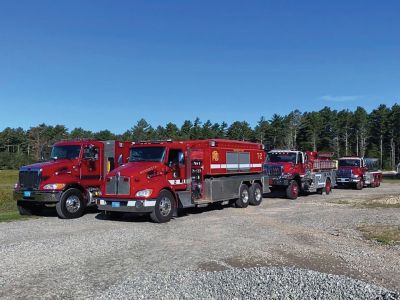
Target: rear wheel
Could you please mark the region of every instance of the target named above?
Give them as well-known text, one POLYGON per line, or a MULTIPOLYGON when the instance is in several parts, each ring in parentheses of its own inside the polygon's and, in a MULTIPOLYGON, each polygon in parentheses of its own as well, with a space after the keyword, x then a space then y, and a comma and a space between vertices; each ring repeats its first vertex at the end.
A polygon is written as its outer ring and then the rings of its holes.
POLYGON ((260 184, 259 183, 256 183, 252 184, 249 190, 250 195, 249 202, 252 205, 257 206, 261 204, 262 200, 262 188, 260 184))
POLYGON ((245 208, 249 205, 250 195, 249 189, 247 185, 243 184, 240 186, 239 193, 239 197, 236 201, 235 203, 236 207, 243 208, 245 208))
POLYGON ((161 191, 156 201, 156 204, 153 211, 150 215, 151 220, 157 223, 164 223, 170 221, 173 215, 174 210, 175 206, 175 200, 173 196, 169 191, 165 190, 164 190, 162 191, 161 191))
POLYGON ((82 216, 84 212, 85 208, 85 203, 81 191, 75 188, 71 188, 62 193, 60 199, 56 205, 56 210, 59 217, 63 219, 69 219, 78 218, 82 216))
POLYGON ((286 194, 287 198, 294 200, 298 198, 299 192, 299 186, 296 180, 291 180, 287 188, 286 189, 286 194))

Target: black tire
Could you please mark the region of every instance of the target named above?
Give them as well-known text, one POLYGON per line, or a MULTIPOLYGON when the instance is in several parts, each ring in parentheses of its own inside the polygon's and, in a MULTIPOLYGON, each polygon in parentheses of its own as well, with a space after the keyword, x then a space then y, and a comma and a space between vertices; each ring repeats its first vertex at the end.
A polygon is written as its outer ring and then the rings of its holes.
POLYGON ((262 195, 262 188, 260 184, 259 183, 255 183, 253 184, 252 184, 249 190, 250 195, 249 202, 252 205, 257 206, 261 204, 263 198, 262 195))
POLYGON ((28 216, 33 215, 40 215, 42 211, 43 207, 43 205, 36 204, 32 203, 27 203, 25 204, 17 204, 18 210, 21 216, 22 215, 28 216))
POLYGON ((239 208, 245 208, 249 205, 250 195, 249 189, 247 185, 243 184, 240 186, 239 193, 239 197, 235 202, 235 206, 239 208))
POLYGON ((59 200, 56 205, 56 210, 59 218, 66 219, 71 219, 78 218, 82 216, 85 210, 86 206, 82 193, 79 189, 71 188, 63 192, 59 200))
POLYGON ((166 190, 162 190, 159 195, 156 201, 156 204, 154 208, 153 212, 151 212, 150 217, 152 221, 158 223, 162 223, 169 222, 173 216, 174 211, 175 207, 175 199, 171 193, 172 192, 170 192, 166 190))
POLYGON ((363 189, 364 183, 361 179, 360 181, 356 183, 356 190, 362 190, 363 189))
POLYGON ((287 188, 286 189, 286 194, 287 198, 294 200, 298 198, 299 192, 299 186, 296 180, 291 180, 287 188))

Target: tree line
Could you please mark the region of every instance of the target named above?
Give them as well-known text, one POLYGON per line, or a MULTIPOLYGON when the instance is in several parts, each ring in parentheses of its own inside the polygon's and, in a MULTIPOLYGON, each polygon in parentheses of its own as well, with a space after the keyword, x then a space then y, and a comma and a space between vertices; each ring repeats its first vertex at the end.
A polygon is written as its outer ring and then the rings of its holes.
POLYGON ((193 121, 187 120, 180 126, 171 122, 163 126, 154 127, 142 118, 131 128, 121 134, 115 134, 106 129, 96 132, 89 131, 82 128, 75 128, 70 131, 63 125, 50 126, 43 124, 25 130, 21 128, 5 128, 0 134, 0 169, 15 169, 22 165, 42 159, 43 153, 48 153, 51 146, 54 142, 64 139, 74 139, 89 138, 105 140, 126 140, 130 141, 147 140, 160 140, 171 139, 175 140, 221 138, 259 142, 264 144, 267 149, 276 148, 335 152, 336 157, 351 155, 374 157, 379 159, 384 169, 393 169, 400 160, 400 105, 396 104, 391 107, 382 104, 369 113, 364 108, 360 107, 353 111, 347 110, 333 110, 329 107, 325 107, 319 111, 303 112, 295 110, 286 115, 274 114, 268 121, 265 117, 261 117, 255 126, 251 127, 247 121, 236 121, 230 124, 224 122, 214 123, 209 120, 202 122, 198 117, 193 121))

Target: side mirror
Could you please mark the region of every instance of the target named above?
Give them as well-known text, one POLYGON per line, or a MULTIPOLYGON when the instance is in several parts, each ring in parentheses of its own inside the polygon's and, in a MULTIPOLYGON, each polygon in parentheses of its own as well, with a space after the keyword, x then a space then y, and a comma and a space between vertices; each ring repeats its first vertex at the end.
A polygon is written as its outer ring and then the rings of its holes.
POLYGON ((123 163, 123 156, 121 153, 118 158, 118 165, 122 165, 123 163))

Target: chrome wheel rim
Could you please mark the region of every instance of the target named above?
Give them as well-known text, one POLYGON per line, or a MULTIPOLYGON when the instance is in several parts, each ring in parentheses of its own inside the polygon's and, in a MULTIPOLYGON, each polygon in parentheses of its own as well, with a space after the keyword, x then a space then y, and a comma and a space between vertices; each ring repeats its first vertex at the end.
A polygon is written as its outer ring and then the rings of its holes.
POLYGON ((257 202, 261 200, 262 198, 262 194, 260 189, 258 187, 255 191, 255 199, 257 202))
POLYGON ((79 197, 75 195, 72 195, 68 197, 65 203, 65 206, 68 212, 71 213, 75 213, 80 209, 81 205, 81 203, 79 197))
POLYGON ((169 215, 171 211, 172 207, 171 200, 167 197, 163 197, 160 201, 159 206, 159 210, 162 216, 164 216, 164 217, 169 215))
POLYGON ((243 203, 247 203, 249 199, 249 194, 247 190, 245 188, 242 192, 241 196, 243 203))

